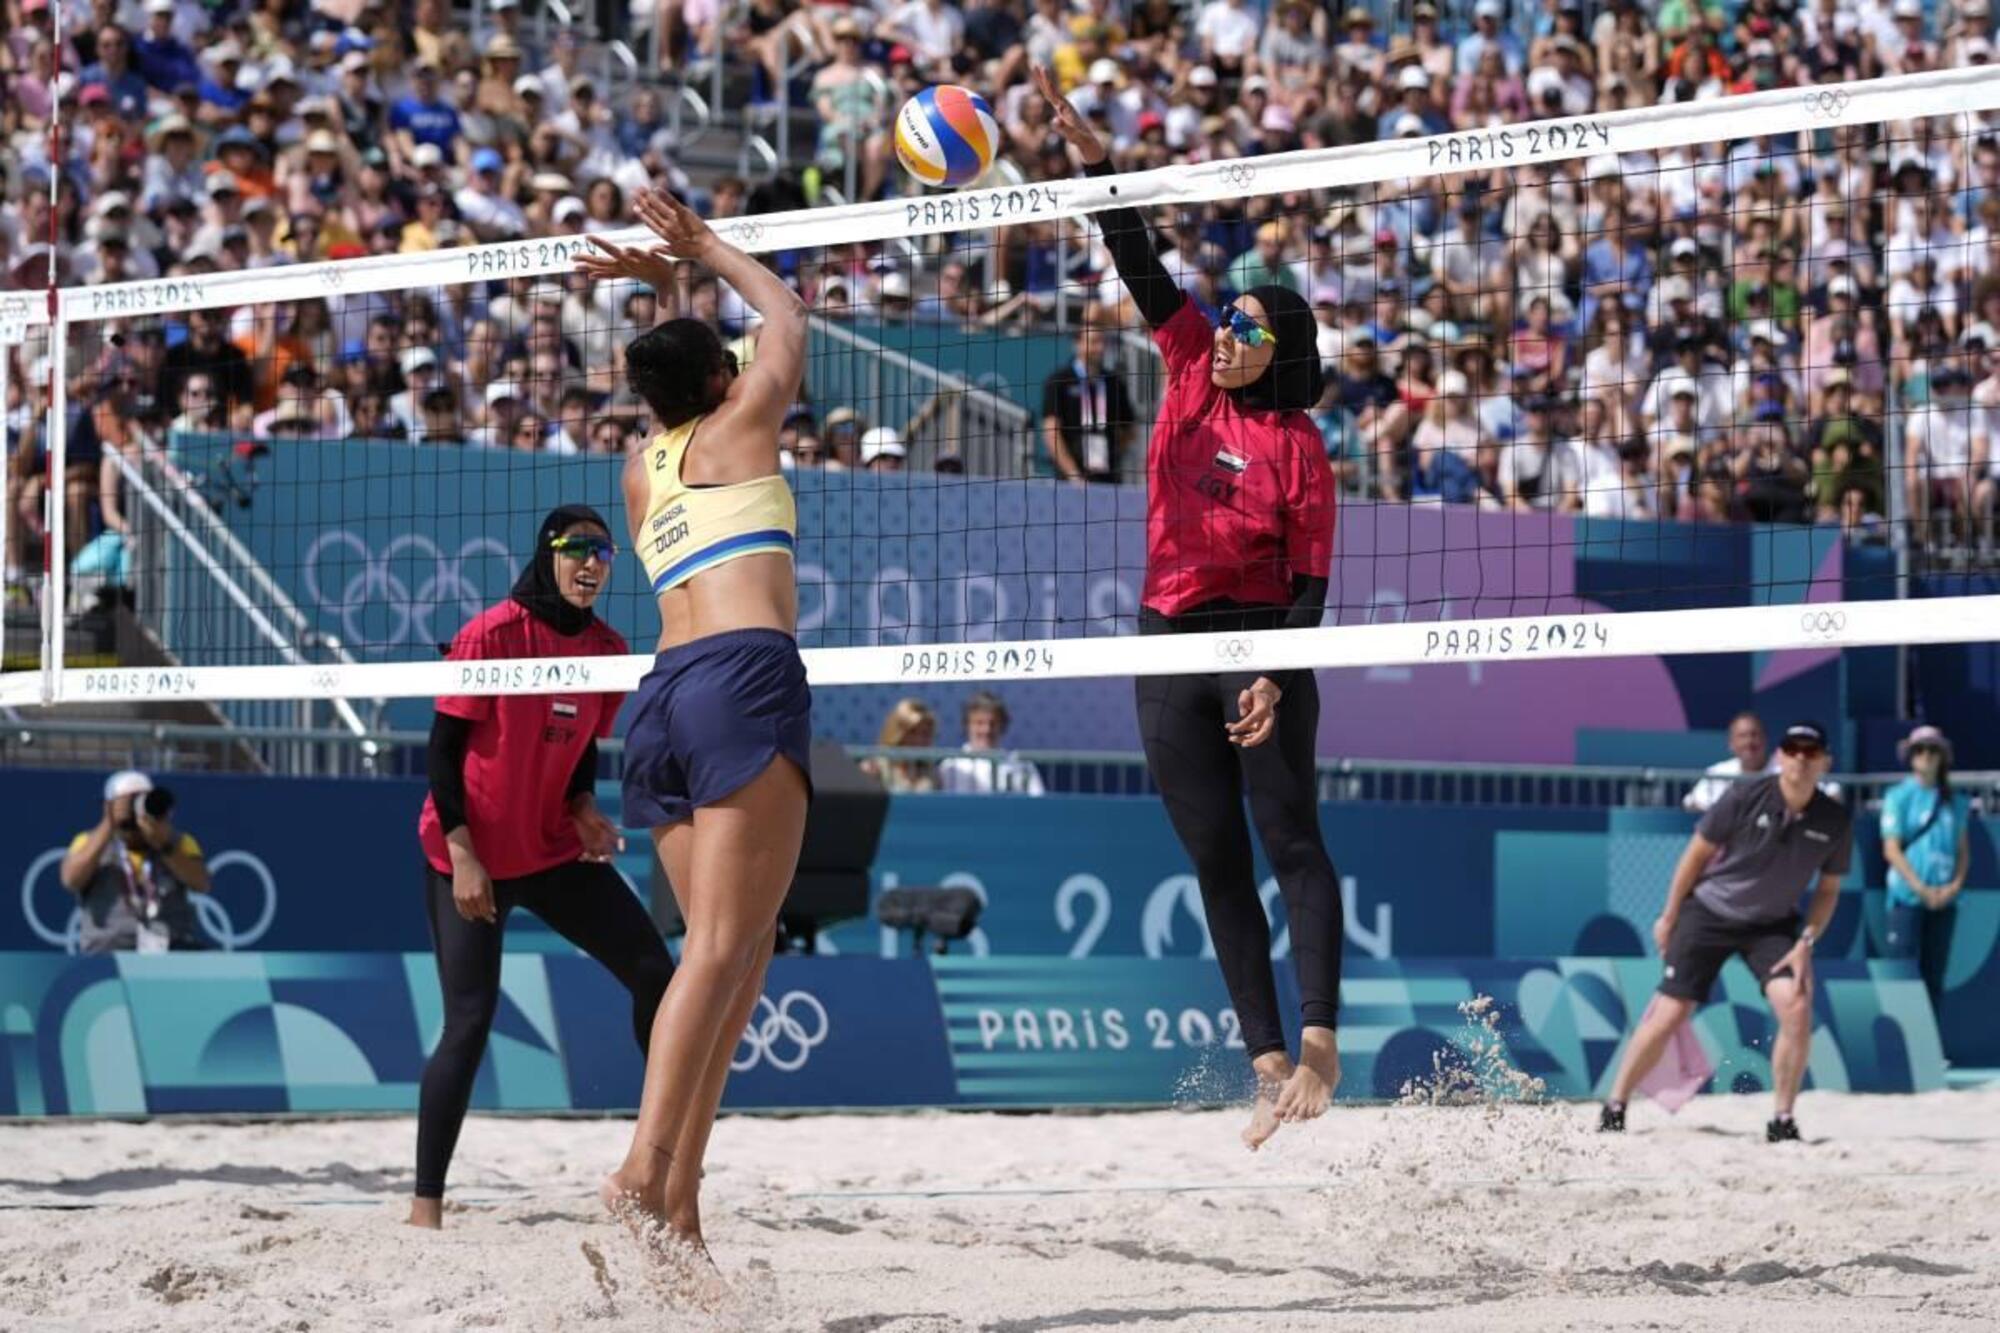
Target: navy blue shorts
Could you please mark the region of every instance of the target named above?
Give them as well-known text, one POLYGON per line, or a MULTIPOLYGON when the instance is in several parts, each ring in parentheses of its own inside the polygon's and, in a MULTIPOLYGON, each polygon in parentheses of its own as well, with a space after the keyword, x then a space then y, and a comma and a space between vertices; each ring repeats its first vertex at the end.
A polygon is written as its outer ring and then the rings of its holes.
POLYGON ((652 828, 689 820, 696 808, 720 801, 752 782, 780 755, 793 761, 810 784, 811 702, 804 666, 794 638, 774 629, 743 629, 700 638, 660 653, 635 692, 635 709, 626 740, 622 822, 627 828, 652 828))

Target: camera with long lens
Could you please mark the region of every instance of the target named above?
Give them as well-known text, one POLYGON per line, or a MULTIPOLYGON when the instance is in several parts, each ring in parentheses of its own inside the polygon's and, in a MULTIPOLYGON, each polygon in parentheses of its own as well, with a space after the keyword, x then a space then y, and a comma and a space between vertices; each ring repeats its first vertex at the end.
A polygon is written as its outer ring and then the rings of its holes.
POLYGON ((155 821, 166 819, 175 807, 175 797, 171 790, 162 786, 154 786, 151 790, 136 794, 132 802, 131 811, 119 826, 122 832, 137 832, 141 813, 155 821))

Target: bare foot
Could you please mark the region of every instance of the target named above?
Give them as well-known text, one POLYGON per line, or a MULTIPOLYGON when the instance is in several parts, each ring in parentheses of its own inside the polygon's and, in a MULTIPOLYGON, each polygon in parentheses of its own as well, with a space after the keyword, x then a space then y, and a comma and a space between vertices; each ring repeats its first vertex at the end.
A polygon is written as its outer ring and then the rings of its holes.
POLYGON ((1241 1132, 1242 1141, 1249 1150, 1256 1151, 1277 1132, 1281 1124, 1277 1111, 1277 1095, 1284 1085, 1281 1080, 1258 1079, 1251 1123, 1241 1132))
POLYGON ((652 1283, 675 1305, 709 1311, 721 1307, 730 1291, 712 1259, 697 1225, 685 1231, 669 1220, 663 1202, 628 1184, 617 1171, 601 1182, 599 1196, 607 1211, 632 1235, 649 1264, 652 1283))
POLYGON ((442 1200, 413 1197, 406 1225, 426 1229, 437 1230, 441 1229, 442 1215, 442 1200))
POLYGON ((651 1278, 654 1286, 675 1306, 713 1313, 724 1308, 732 1292, 699 1236, 682 1236, 668 1229, 657 1234, 647 1249, 653 1264, 651 1278))
POLYGON ((1285 1123, 1298 1123, 1318 1118, 1326 1111, 1340 1080, 1337 1040, 1331 1029, 1312 1027, 1304 1031, 1299 1063, 1278 1095, 1275 1111, 1278 1119, 1285 1123))
POLYGON ((651 1233, 665 1229, 664 1203, 651 1196, 658 1192, 649 1190, 643 1185, 628 1184, 620 1170, 606 1176, 600 1185, 599 1198, 609 1213, 638 1239, 645 1243, 651 1233))

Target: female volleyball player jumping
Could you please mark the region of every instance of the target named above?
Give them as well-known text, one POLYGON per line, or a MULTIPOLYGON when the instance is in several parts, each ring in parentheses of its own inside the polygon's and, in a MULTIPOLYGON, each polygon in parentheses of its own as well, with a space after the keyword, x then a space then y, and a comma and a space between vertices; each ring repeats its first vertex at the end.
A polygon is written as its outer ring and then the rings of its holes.
MULTIPOLYGON (((505 919, 514 906, 527 908, 611 971, 632 994, 634 1031, 643 1053, 674 964, 646 911, 608 861, 619 843, 616 828, 594 805, 598 739, 610 734, 622 695, 579 694, 439 698, 428 751, 429 790, 418 825, 427 867, 427 905, 444 1003, 444 1030, 422 1076, 412 1225, 439 1227, 444 1183, 498 1002, 505 919)), ((590 610, 608 582, 616 549, 603 518, 586 506, 562 506, 540 524, 532 554, 510 597, 470 621, 449 650, 453 661, 625 654, 626 642, 590 610)))
MULTIPOLYGON (((1148 554, 1140 620, 1141 633, 1250 632, 1319 624, 1333 552, 1335 505, 1332 473, 1319 432, 1308 417, 1323 390, 1314 316, 1303 298, 1281 286, 1260 286, 1240 295, 1214 328, 1159 263, 1150 229, 1136 209, 1118 209, 1098 216, 1117 270, 1164 358, 1168 377, 1148 455, 1148 554)), ((1254 1150, 1284 1123, 1315 1118, 1326 1109, 1339 1078, 1336 1036, 1343 924, 1337 876, 1323 842, 1316 809, 1315 746, 1320 701, 1311 671, 1276 676, 1235 673, 1137 679, 1138 716, 1149 768, 1197 874, 1210 934, 1258 1081, 1257 1109, 1243 1139, 1254 1150), (1257 888, 1243 805, 1246 790, 1252 817, 1283 894, 1302 1003, 1301 1055, 1294 1066, 1279 1022, 1268 925, 1257 888)), ((1105 147, 1041 68, 1035 82, 1055 112, 1055 125, 1093 175, 1111 175, 1105 147)))
POLYGON ((678 1245, 660 1251, 669 1260, 703 1255, 698 1194, 703 1156, 736 1043, 756 1004, 801 846, 809 799, 810 698, 796 641, 795 504, 779 466, 778 431, 799 390, 805 353, 806 306, 774 273, 717 237, 702 220, 662 190, 638 199, 637 213, 666 244, 651 251, 624 250, 592 236, 600 252, 579 262, 592 276, 637 278, 673 300, 672 258, 694 260, 723 278, 765 320, 754 363, 741 375, 712 328, 693 319, 670 319, 633 340, 626 353, 628 384, 649 406, 662 432, 627 461, 623 485, 629 530, 658 598, 662 626, 657 661, 640 685, 627 740, 623 817, 628 825, 649 827, 688 927, 680 964, 655 1023, 638 1123, 625 1161, 604 1183, 603 1198, 614 1214, 678 1245))

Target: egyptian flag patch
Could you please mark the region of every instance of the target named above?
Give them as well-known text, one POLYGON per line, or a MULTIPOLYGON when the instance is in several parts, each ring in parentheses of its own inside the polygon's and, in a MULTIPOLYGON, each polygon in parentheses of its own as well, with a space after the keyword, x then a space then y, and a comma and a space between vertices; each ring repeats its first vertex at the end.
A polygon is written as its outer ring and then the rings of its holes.
POLYGON ((1248 463, 1247 459, 1233 454, 1225 449, 1217 452, 1214 459, 1216 465, 1229 472, 1239 476, 1245 473, 1248 463))
POLYGON ((578 705, 568 700, 558 699, 552 702, 552 711, 555 717, 574 720, 578 715, 578 705))

